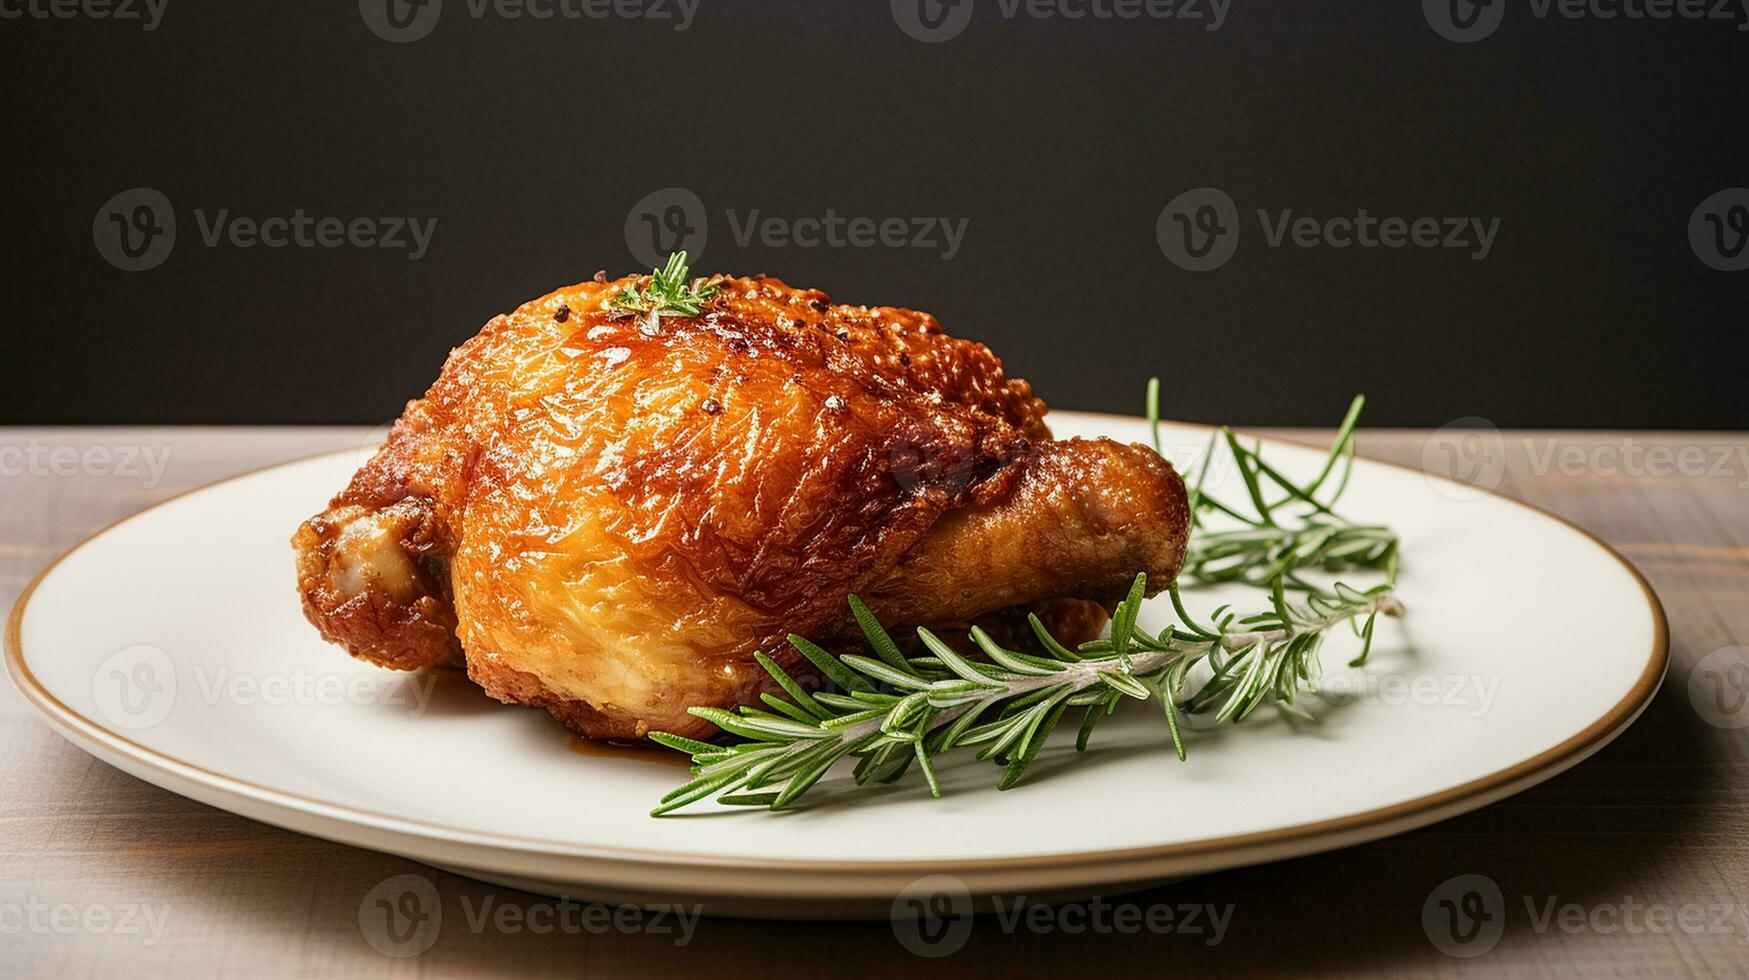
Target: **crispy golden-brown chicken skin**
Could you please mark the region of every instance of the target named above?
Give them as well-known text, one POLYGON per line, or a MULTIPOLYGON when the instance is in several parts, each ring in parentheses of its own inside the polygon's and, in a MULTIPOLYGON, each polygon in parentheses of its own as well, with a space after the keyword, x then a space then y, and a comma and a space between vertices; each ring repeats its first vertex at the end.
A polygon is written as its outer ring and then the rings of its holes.
POLYGON ((608 309, 609 298, 648 276, 608 282, 599 276, 498 316, 453 353, 426 397, 410 402, 382 450, 293 538, 305 612, 325 637, 360 657, 397 669, 464 663, 470 676, 498 699, 543 707, 578 734, 636 738, 654 729, 701 736, 715 729, 685 713, 690 705, 732 706, 757 697, 765 679, 752 654, 762 650, 790 668, 800 660, 783 640, 792 631, 827 643, 854 635, 845 596, 857 592, 885 623, 956 628, 977 622, 1018 638, 1032 609, 1072 642, 1093 637, 1138 570, 1158 589, 1177 574, 1189 526, 1184 487, 1170 465, 1148 448, 1102 440, 1053 440, 1043 420, 1047 407, 984 346, 948 337, 929 314, 889 307, 843 306, 770 278, 720 278, 699 316, 630 316, 608 309))

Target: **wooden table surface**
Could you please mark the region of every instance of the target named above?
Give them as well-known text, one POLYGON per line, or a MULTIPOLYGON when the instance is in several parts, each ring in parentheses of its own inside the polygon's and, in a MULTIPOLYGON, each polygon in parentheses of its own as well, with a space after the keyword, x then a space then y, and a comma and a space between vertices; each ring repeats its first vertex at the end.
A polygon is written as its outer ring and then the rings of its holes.
MULTIPOLYGON (((674 934, 534 928, 546 899, 472 881, 398 858, 304 837, 180 798, 99 763, 54 735, 10 684, 0 685, 0 976, 552 973, 596 976, 893 974, 966 977, 1084 973, 1118 977, 1184 973, 1331 975, 1486 971, 1518 975, 1728 976, 1749 974, 1749 730, 1719 724, 1748 720, 1749 669, 1715 673, 1717 705, 1696 706, 1688 679, 1705 656, 1749 641, 1749 439, 1741 434, 1512 432, 1489 450, 1506 461, 1499 490, 1566 517, 1612 543, 1650 579, 1668 611, 1673 645, 1669 679, 1637 724, 1592 759, 1544 784, 1482 810, 1419 831, 1343 851, 1205 876, 1122 900, 1233 908, 1224 935, 1028 932, 981 919, 958 954, 930 960, 907 953, 888 923, 774 923, 704 919, 684 946, 674 934), (360 903, 383 880, 410 872, 431 880, 450 916, 433 946, 418 956, 390 959, 371 947, 361 930, 360 903), (1504 935, 1484 956, 1460 960, 1439 950, 1422 918, 1430 895, 1450 878, 1486 875, 1503 894, 1504 935), (464 913, 488 901, 531 914, 526 928, 470 927, 464 913)), ((0 604, 7 608, 38 569, 93 530, 193 486, 278 461, 362 443, 366 429, 0 429, 0 604)), ((1367 431, 1362 455, 1414 465, 1464 460, 1423 431, 1367 431)), ((1728 650, 1708 665, 1730 667, 1728 650)))

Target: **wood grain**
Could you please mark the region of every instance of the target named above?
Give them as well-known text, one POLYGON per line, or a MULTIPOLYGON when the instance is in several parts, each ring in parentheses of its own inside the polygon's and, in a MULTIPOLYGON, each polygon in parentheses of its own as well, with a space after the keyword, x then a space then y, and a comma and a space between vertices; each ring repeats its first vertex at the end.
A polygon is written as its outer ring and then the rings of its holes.
MULTIPOLYGON (((98 762, 54 736, 9 684, 0 695, 0 732, 9 758, 0 771, 0 975, 561 974, 609 977, 710 971, 724 977, 837 974, 976 977, 1088 972, 1116 978, 1181 973, 1244 975, 1452 974, 1467 968, 1507 975, 1743 976, 1749 962, 1749 732, 1710 724, 1690 700, 1689 676, 1709 652, 1749 643, 1749 440, 1741 434, 1513 432, 1488 448, 1505 459, 1498 490, 1567 517, 1613 544, 1645 573, 1666 605, 1673 639, 1670 677, 1639 723, 1591 760, 1545 784, 1481 811, 1413 833, 1331 854, 1206 876, 1124 899, 1129 902, 1233 906, 1226 935, 1120 934, 1005 932, 996 919, 980 917, 964 950, 940 960, 912 957, 887 925, 704 921, 684 947, 670 934, 511 929, 469 922, 485 903, 536 914, 548 901, 398 859, 278 830, 171 795, 98 762), (364 941, 358 909, 373 885, 408 872, 435 882, 446 918, 435 946, 416 958, 388 959, 364 941), (1439 952, 1423 926, 1422 907, 1440 884, 1461 873, 1489 876, 1503 893, 1505 935, 1485 956, 1463 961, 1439 952), (154 938, 70 922, 91 909, 118 918, 147 909, 163 930, 154 938), (1694 933, 1634 909, 1699 907, 1707 925, 1694 933), (1549 903, 1578 905, 1587 922, 1539 919, 1549 903)), ((34 572, 89 532, 182 490, 279 460, 360 445, 366 429, 128 429, 0 429, 0 601, 9 606, 34 572), (157 480, 144 465, 145 452, 167 463, 157 480)), ((1369 431, 1360 442, 1363 455, 1418 467, 1465 462, 1419 431, 1369 431)), ((1301 430, 1275 434, 1308 441, 1321 434, 1301 430)))

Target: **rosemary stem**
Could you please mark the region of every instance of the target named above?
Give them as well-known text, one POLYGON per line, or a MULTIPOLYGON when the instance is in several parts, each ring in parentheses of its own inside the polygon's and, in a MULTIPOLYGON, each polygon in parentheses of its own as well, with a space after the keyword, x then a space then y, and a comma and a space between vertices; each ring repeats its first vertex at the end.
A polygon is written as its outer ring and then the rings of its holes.
MULTIPOLYGON (((1363 604, 1351 607, 1325 618, 1302 626, 1224 634, 1216 639, 1174 645, 1164 650, 1147 650, 1130 653, 1127 674, 1147 675, 1174 665, 1180 659, 1203 660, 1218 646, 1229 652, 1244 650, 1258 643, 1275 644, 1305 633, 1320 633, 1355 618, 1379 613, 1390 616, 1399 616, 1403 607, 1388 589, 1363 604)), ((990 695, 1004 700, 1043 689, 1070 686, 1072 695, 1099 683, 1099 674, 1125 670, 1115 657, 1069 663, 1063 670, 1016 680, 990 695)), ((839 738, 849 742, 879 730, 883 719, 878 717, 842 727, 839 738)), ((972 700, 942 710, 932 718, 930 730, 952 723, 981 701, 972 700)), ((1179 702, 1187 701, 1198 692, 1188 689, 1180 693, 1179 702)))
MULTIPOLYGON (((1309 632, 1317 633, 1352 619, 1377 613, 1395 617, 1401 614, 1403 608, 1390 590, 1380 593, 1369 602, 1343 610, 1324 619, 1307 625, 1300 629, 1282 628, 1265 631, 1225 634, 1219 640, 1225 650, 1232 651, 1242 650, 1259 642, 1274 644, 1289 639, 1296 635, 1309 632)), ((1215 641, 1207 641, 1210 647, 1215 641)))

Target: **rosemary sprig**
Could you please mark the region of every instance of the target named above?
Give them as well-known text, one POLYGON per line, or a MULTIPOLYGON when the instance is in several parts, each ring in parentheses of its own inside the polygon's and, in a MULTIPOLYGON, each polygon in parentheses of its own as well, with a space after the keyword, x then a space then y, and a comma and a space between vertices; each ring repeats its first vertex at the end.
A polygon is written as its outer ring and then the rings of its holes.
MULTIPOLYGON (((1354 397, 1317 477, 1303 485, 1292 482, 1262 458, 1260 441, 1248 447, 1225 425, 1215 432, 1194 472, 1187 475, 1194 529, 1180 579, 1207 584, 1236 582, 1270 590, 1279 582, 1290 591, 1319 592, 1301 573, 1313 570, 1329 573, 1363 570, 1382 571, 1392 580, 1399 550, 1397 536, 1385 526, 1352 523, 1334 510, 1348 484, 1354 461, 1354 434, 1365 403, 1364 395, 1354 397), (1204 487, 1218 447, 1224 447, 1242 480, 1247 504, 1236 507, 1217 498, 1204 487), (1205 519, 1212 515, 1237 526, 1220 529, 1207 528, 1205 519)), ((1146 410, 1156 451, 1161 451, 1158 378, 1149 380, 1146 410)))
POLYGON ((698 316, 704 304, 717 293, 717 285, 708 282, 695 286, 691 283, 686 251, 671 254, 664 268, 653 269, 647 286, 628 285, 608 301, 608 309, 623 314, 645 314, 645 320, 641 327, 645 333, 653 334, 659 332, 659 318, 664 315, 698 316))
POLYGON ((695 707, 690 712, 743 740, 724 746, 657 732, 651 739, 692 756, 693 780, 666 795, 651 815, 661 815, 714 795, 723 804, 783 809, 797 802, 839 759, 856 758, 855 784, 894 782, 916 763, 934 796, 942 795, 934 761, 950 750, 969 747, 1005 768, 997 786, 1007 790, 1019 781, 1067 710, 1083 709, 1076 749, 1084 750, 1091 732, 1123 699, 1160 700, 1178 757, 1185 759, 1180 714, 1212 714, 1216 722, 1240 722, 1267 701, 1304 718, 1295 701, 1303 691, 1316 691, 1319 649, 1330 630, 1348 622, 1370 647, 1376 616, 1398 614, 1401 608, 1389 584, 1362 591, 1341 585, 1296 604, 1277 589, 1269 612, 1242 618, 1223 610, 1206 626, 1187 615, 1175 584, 1170 590, 1179 621, 1156 634, 1135 625, 1135 613, 1145 589, 1145 576, 1137 575, 1132 593, 1114 612, 1112 636, 1068 651, 1032 619, 1044 656, 1006 649, 977 627, 969 635, 988 662, 967 659, 925 628, 916 631, 930 655, 904 658, 889 635, 853 596, 851 606, 875 657, 830 653, 796 635, 789 639, 796 650, 841 689, 810 694, 777 664, 761 654, 759 661, 789 696, 763 695, 764 708, 743 705, 737 712, 695 707))
MULTIPOLYGON (((841 759, 855 759, 854 783, 894 782, 916 764, 935 797, 942 793, 934 762, 948 751, 967 747, 1004 767, 1000 790, 1019 782, 1067 710, 1083 709, 1076 747, 1084 751, 1094 727, 1126 698, 1159 701, 1179 760, 1186 757, 1181 716, 1210 714, 1217 724, 1243 721, 1265 702, 1292 716, 1309 717, 1296 700, 1317 688, 1320 649, 1329 631, 1347 623, 1362 640, 1351 667, 1366 662, 1378 616, 1402 613, 1394 589, 1398 540, 1385 528, 1350 523, 1333 512, 1352 468, 1354 430, 1363 401, 1356 398, 1318 477, 1304 486, 1291 482, 1223 427, 1217 434, 1233 453, 1254 514, 1224 504, 1206 493, 1207 456, 1191 479, 1192 540, 1184 574, 1198 581, 1250 583, 1268 589, 1269 609, 1242 618, 1223 605, 1205 626, 1187 612, 1177 582, 1168 587, 1176 621, 1154 634, 1136 623, 1147 585, 1143 574, 1113 612, 1109 637, 1068 649, 1031 616, 1038 653, 1007 649, 976 627, 969 634, 982 659, 968 659, 925 628, 916 632, 928 654, 907 658, 867 607, 852 595, 848 602, 874 656, 831 653, 797 635, 788 641, 836 690, 808 691, 768 656, 756 659, 789 698, 763 693, 761 707, 689 709, 740 741, 718 744, 658 732, 651 739, 691 756, 693 780, 665 795, 651 815, 662 815, 707 798, 732 806, 791 807, 841 759), (1363 591, 1339 582, 1325 590, 1300 575, 1311 570, 1380 569, 1385 582, 1363 591), (1240 522, 1237 530, 1208 530, 1202 518, 1216 513, 1240 522), (1341 466, 1333 491, 1319 497, 1341 466)), ((1157 379, 1148 388, 1148 417, 1160 450, 1157 379)))

